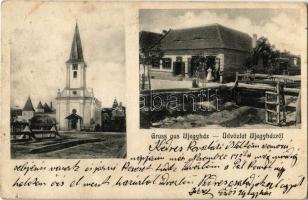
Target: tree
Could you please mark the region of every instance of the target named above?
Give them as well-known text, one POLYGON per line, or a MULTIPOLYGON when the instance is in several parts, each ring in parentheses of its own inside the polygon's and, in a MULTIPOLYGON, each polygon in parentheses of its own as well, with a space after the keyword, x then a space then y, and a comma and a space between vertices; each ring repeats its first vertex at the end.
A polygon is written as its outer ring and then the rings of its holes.
POLYGON ((248 69, 250 69, 254 66, 258 65, 260 60, 262 60, 263 66, 266 72, 271 74, 275 71, 275 67, 276 67, 278 63, 278 59, 280 56, 280 51, 276 50, 274 45, 271 45, 268 39, 264 37, 261 37, 257 40, 255 48, 252 51, 251 58, 247 60, 245 64, 248 69))

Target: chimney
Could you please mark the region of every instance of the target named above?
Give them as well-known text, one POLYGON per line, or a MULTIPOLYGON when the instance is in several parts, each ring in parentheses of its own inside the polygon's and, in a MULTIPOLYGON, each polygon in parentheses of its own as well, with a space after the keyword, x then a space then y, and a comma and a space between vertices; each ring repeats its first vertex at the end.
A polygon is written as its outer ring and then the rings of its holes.
POLYGON ((255 48, 256 46, 257 38, 257 34, 254 33, 252 39, 252 48, 255 48))
POLYGON ((52 104, 52 102, 50 102, 50 106, 51 110, 53 109, 52 104))

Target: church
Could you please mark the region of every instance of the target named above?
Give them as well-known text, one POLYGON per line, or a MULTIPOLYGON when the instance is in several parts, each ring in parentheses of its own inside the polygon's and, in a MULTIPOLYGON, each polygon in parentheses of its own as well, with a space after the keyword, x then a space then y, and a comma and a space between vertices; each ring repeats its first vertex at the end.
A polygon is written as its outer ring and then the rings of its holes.
POLYGON ((56 100, 56 118, 58 125, 59 130, 87 130, 94 126, 101 125, 101 102, 94 97, 93 89, 88 89, 86 83, 86 74, 87 66, 84 60, 82 46, 79 31, 78 24, 76 24, 75 29, 74 35, 69 58, 66 64, 66 84, 63 90, 58 89, 56 100))

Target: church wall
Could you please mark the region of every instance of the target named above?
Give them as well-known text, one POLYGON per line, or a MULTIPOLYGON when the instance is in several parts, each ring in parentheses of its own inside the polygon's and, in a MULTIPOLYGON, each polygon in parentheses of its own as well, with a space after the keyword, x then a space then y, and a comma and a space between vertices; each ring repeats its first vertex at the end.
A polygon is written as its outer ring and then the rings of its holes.
POLYGON ((96 108, 95 111, 95 117, 94 117, 95 119, 95 123, 100 125, 101 127, 101 109, 100 108, 96 108))
POLYGON ((84 125, 86 126, 90 126, 91 114, 92 110, 91 109, 91 100, 86 100, 85 102, 84 117, 83 115, 84 121, 84 125))
POLYGON ((78 65, 78 70, 72 70, 72 64, 70 67, 71 71, 70 69, 70 87, 73 88, 79 88, 80 86, 80 79, 81 75, 80 70, 80 65, 78 65), (74 75, 73 71, 76 71, 77 73, 77 77, 75 78, 73 77, 74 75))
POLYGON ((66 101, 63 101, 59 100, 58 103, 56 112, 57 120, 57 121, 59 125, 59 130, 67 130, 68 128, 67 120, 65 118, 68 114, 66 110, 67 107, 65 106, 67 105, 66 101))
POLYGON ((77 113, 76 111, 76 114, 82 117, 82 112, 83 114, 82 108, 82 104, 81 106, 79 101, 70 100, 69 107, 69 111, 68 115, 71 114, 72 114, 72 110, 75 109, 76 109, 77 113))
POLYGON ((65 119, 68 115, 72 114, 72 110, 76 108, 76 114, 82 117, 83 119, 83 124, 84 128, 86 128, 90 127, 90 122, 92 117, 93 118, 95 122, 95 124, 100 124, 101 126, 101 110, 100 105, 96 103, 97 102, 92 99, 86 99, 83 104, 83 100, 75 100, 71 99, 68 104, 68 113, 67 110, 67 103, 66 99, 62 99, 64 100, 58 100, 57 109, 56 119, 59 124, 59 129, 62 130, 67 130, 67 120, 65 119))

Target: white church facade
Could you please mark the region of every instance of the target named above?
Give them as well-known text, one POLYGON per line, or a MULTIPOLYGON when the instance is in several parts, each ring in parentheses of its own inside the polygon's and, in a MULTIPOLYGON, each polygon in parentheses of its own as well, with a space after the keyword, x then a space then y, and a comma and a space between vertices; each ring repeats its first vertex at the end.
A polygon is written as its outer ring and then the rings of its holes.
POLYGON ((56 111, 56 119, 58 123, 59 130, 76 130, 89 129, 97 124, 101 125, 101 102, 94 97, 93 89, 87 89, 86 84, 86 74, 87 66, 84 60, 83 56, 83 52, 79 32, 78 25, 76 24, 74 36, 71 49, 70 56, 66 64, 66 85, 62 91, 58 90, 56 100, 57 104, 56 111))

